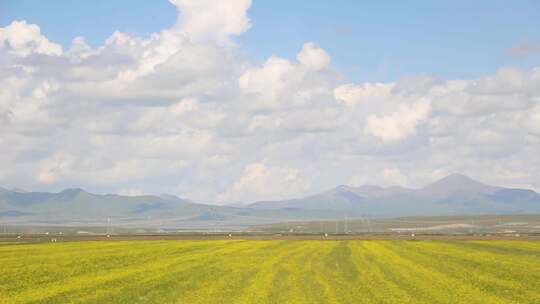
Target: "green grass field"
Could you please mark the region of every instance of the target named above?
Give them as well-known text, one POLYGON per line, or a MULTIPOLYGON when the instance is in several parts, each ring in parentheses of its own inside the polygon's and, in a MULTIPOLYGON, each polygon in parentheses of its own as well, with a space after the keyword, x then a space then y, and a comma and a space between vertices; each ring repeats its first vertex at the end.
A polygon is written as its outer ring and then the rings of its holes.
POLYGON ((28 244, 0 244, 0 303, 483 303, 540 303, 540 242, 530 241, 334 241, 240 241, 117 241, 28 244))

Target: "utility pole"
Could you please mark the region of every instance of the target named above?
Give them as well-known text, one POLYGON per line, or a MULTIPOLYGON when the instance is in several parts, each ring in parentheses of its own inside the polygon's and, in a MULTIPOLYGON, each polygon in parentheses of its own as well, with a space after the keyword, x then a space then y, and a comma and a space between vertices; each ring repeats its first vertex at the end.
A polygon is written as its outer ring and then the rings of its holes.
POLYGON ((372 232, 372 228, 370 218, 368 214, 366 217, 368 225, 368 232, 370 233, 372 232))

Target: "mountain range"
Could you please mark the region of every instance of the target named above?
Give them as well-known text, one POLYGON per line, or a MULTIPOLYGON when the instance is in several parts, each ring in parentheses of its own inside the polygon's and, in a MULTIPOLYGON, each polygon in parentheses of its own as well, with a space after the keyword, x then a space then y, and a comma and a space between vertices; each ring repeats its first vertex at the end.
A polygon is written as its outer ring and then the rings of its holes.
POLYGON ((171 195, 163 195, 125 196, 112 194, 102 195, 89 193, 81 189, 67 189, 57 193, 39 192, 27 192, 19 189, 11 190, 0 188, 0 221, 13 223, 36 224, 60 224, 71 223, 98 224, 111 217, 118 225, 154 225, 185 228, 203 229, 209 227, 238 227, 255 224, 295 220, 324 219, 367 216, 378 217, 388 217, 422 215, 502 214, 540 213, 540 195, 532 190, 508 188, 487 185, 460 174, 453 174, 419 189, 411 189, 400 187, 383 187, 368 185, 358 187, 340 186, 321 193, 300 198, 276 201, 261 201, 249 204, 236 204, 232 206, 222 206, 198 203, 171 195))
POLYGON ((396 216, 427 215, 485 214, 501 214, 534 213, 540 212, 540 195, 532 190, 507 188, 487 185, 460 174, 453 174, 419 189, 411 189, 400 187, 383 187, 368 185, 357 187, 339 186, 326 192, 302 198, 278 201, 267 201, 257 202, 248 206, 255 209, 292 208, 307 209, 348 210, 353 214, 363 213, 381 217, 396 216))

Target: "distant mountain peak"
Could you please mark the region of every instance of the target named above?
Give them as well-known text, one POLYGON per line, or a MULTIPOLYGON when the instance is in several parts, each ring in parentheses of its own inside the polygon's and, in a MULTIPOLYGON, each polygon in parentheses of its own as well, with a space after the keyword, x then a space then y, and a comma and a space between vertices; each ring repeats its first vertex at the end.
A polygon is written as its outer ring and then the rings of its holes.
POLYGON ((59 198, 60 198, 63 200, 69 200, 73 199, 77 197, 86 196, 90 195, 89 193, 80 188, 67 188, 58 193, 59 198))
POLYGON ((419 191, 425 194, 434 195, 448 195, 460 193, 491 193, 501 188, 493 186, 484 184, 469 177, 465 175, 457 173, 453 173, 443 178, 428 185, 419 191))
POLYGON ((465 175, 460 173, 452 173, 442 178, 437 181, 433 182, 432 185, 437 183, 442 184, 456 183, 463 184, 469 184, 484 185, 484 184, 465 175))
MULTIPOLYGON (((181 202, 186 203, 195 203, 195 202, 189 199, 170 194, 161 194, 156 197, 159 197, 161 199, 169 201, 181 202)), ((148 196, 152 196, 150 195, 145 195, 148 196)))
POLYGON ((355 186, 345 185, 341 185, 334 188, 330 191, 339 192, 348 192, 369 191, 379 191, 384 189, 385 188, 376 185, 366 184, 365 185, 355 186))
POLYGON ((59 193, 68 194, 76 194, 84 192, 87 192, 80 188, 67 188, 63 190, 59 193))
POLYGON ((460 173, 452 173, 441 179, 439 181, 447 180, 448 181, 461 181, 474 182, 479 183, 479 182, 471 178, 470 177, 460 173))

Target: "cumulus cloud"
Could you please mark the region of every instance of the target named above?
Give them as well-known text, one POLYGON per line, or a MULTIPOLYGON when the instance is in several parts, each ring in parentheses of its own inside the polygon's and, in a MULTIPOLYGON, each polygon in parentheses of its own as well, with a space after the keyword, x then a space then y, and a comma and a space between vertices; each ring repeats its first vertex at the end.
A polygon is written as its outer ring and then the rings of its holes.
POLYGON ((62 47, 59 45, 51 42, 41 34, 39 26, 33 24, 29 24, 25 21, 14 21, 6 27, 0 29, 0 49, 16 56, 23 57, 33 54, 41 54, 54 56, 58 56, 62 54, 62 47))
POLYGON ((421 100, 411 105, 400 105, 397 111, 384 116, 370 115, 367 119, 365 130, 367 134, 373 135, 379 138, 386 143, 395 143, 416 133, 417 125, 426 120, 429 114, 430 108, 430 103, 426 100, 421 100))
POLYGON ((264 198, 270 200, 288 198, 295 195, 300 195, 310 188, 310 183, 305 176, 303 176, 299 170, 295 168, 278 167, 266 165, 265 161, 249 163, 245 168, 239 179, 234 183, 233 187, 226 192, 221 196, 221 200, 226 201, 244 201, 249 200, 254 197, 264 198))
POLYGON ((334 86, 339 78, 336 73, 323 70, 330 62, 328 54, 323 50, 317 47, 312 43, 306 43, 302 49, 297 53, 298 62, 292 62, 286 59, 275 56, 269 57, 262 66, 249 67, 238 79, 238 87, 248 100, 246 106, 253 111, 267 110, 280 111, 307 107, 311 107, 315 104, 327 104, 333 101, 331 97, 334 86))
MULTIPOLYGON (((354 106, 362 104, 362 103, 375 102, 387 99, 391 96, 391 92, 394 85, 393 83, 388 84, 382 83, 364 83, 360 85, 355 85, 350 83, 348 84, 340 85, 334 89, 334 96, 338 101, 343 103, 349 106, 354 106)), ((366 103, 365 106, 369 106, 366 103)))
POLYGON ((307 43, 303 45, 302 49, 297 56, 297 60, 303 65, 310 69, 319 70, 328 67, 330 63, 330 57, 325 50, 317 46, 313 43, 307 43))
POLYGON ((461 172, 493 183, 530 185, 539 189, 540 158, 540 69, 503 68, 492 75, 471 79, 442 79, 419 75, 391 82, 351 83, 332 67, 330 54, 313 42, 306 42, 291 60, 273 54, 261 63, 246 59, 234 39, 252 26, 248 16, 250 1, 200 1, 174 0, 180 16, 174 26, 142 38, 116 31, 100 47, 92 48, 79 36, 65 49, 42 35, 38 25, 16 20, 0 30, 0 186, 42 190, 79 187, 98 192, 151 193, 173 193, 204 202, 250 201, 291 197, 349 182, 416 186, 453 172, 461 172))
POLYGON ((257 68, 253 68, 245 72, 239 79, 239 86, 242 91, 249 94, 252 93, 257 100, 257 104, 254 106, 273 108, 279 106, 280 98, 286 89, 294 82, 298 82, 297 75, 294 74, 296 68, 288 60, 272 56, 266 61, 263 67, 257 68))
POLYGON ((186 34, 192 42, 203 42, 209 40, 221 44, 230 44, 230 37, 239 35, 246 31, 251 25, 246 13, 251 4, 251 0, 214 1, 216 0, 170 0, 171 3, 176 6, 180 14, 177 25, 178 29, 186 34))
POLYGON ((72 171, 72 166, 75 160, 75 156, 65 154, 60 152, 55 154, 48 158, 41 161, 39 165, 39 170, 37 173, 37 181, 45 183, 52 183, 56 181, 60 178, 64 177, 72 171))

